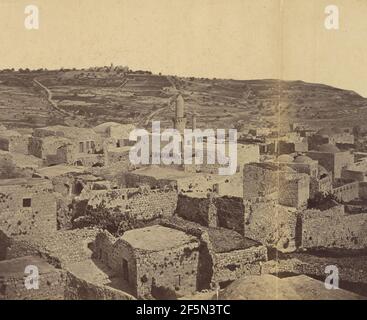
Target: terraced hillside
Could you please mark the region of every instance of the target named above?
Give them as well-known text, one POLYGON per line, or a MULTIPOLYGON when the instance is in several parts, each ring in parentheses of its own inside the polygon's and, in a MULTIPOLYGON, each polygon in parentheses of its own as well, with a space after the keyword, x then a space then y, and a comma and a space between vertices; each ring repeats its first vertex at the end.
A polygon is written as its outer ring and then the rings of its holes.
POLYGON ((53 108, 49 104, 45 95, 37 88, 32 81, 32 76, 19 74, 18 76, 0 75, 0 122, 5 125, 19 127, 33 127, 44 126, 48 124, 62 122, 62 118, 60 114, 54 112, 53 108))
POLYGON ((245 128, 251 126, 267 126, 275 129, 293 122, 305 122, 315 126, 345 126, 363 124, 367 118, 367 100, 354 92, 320 84, 313 84, 300 81, 258 80, 239 80, 184 78, 157 75, 141 72, 115 72, 106 70, 98 71, 85 70, 17 72, 0 72, 0 107, 3 111, 0 116, 0 121, 8 125, 37 127, 52 123, 63 123, 90 126, 109 121, 115 121, 125 123, 133 122, 142 125, 150 126, 150 120, 159 119, 168 127, 174 115, 172 99, 179 90, 185 99, 188 123, 190 127, 190 114, 195 111, 198 115, 197 120, 198 127, 245 128), (45 88, 35 85, 35 79, 45 88))

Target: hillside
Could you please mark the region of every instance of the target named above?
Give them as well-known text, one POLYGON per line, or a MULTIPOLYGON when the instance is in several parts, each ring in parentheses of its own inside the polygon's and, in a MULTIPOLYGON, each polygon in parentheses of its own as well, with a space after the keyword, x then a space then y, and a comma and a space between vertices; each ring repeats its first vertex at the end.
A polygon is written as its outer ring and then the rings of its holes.
POLYGON ((191 114, 194 110, 198 115, 198 127, 244 128, 250 125, 276 127, 294 122, 303 122, 318 126, 345 126, 362 124, 367 117, 367 100, 354 92, 320 84, 313 84, 299 81, 259 80, 243 80, 203 79, 170 77, 140 72, 93 71, 89 70, 47 71, 40 70, 27 72, 5 71, 0 72, 0 122, 12 127, 38 127, 56 123, 65 123, 69 125, 90 126, 109 121, 115 121, 124 123, 133 122, 146 127, 152 119, 161 120, 168 126, 174 114, 172 99, 179 89, 185 100, 189 127, 191 114))

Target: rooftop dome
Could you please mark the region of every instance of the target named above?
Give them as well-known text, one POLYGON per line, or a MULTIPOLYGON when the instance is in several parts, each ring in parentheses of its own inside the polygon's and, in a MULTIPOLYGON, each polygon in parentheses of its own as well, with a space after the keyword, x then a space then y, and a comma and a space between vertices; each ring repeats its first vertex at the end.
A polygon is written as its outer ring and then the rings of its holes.
POLYGON ((282 169, 283 172, 292 173, 296 173, 296 171, 292 168, 288 166, 284 166, 282 169))
POLYGON ((260 276, 250 276, 242 278, 233 282, 221 292, 220 291, 219 298, 221 300, 227 300, 231 299, 244 300, 253 300, 257 299, 272 300, 270 299, 281 300, 286 299, 300 300, 301 298, 297 293, 294 288, 280 279, 272 275, 262 275, 260 276))
POLYGON ((294 161, 296 163, 311 163, 315 160, 312 160, 310 157, 302 155, 297 157, 296 157, 294 161))
POLYGON ((329 175, 328 171, 322 166, 320 165, 318 165, 318 175, 319 177, 324 176, 325 176, 329 175))
POLYGON ((318 147, 318 151, 322 152, 333 153, 340 152, 340 151, 335 145, 329 144, 323 144, 318 147))
POLYGON ((287 154, 284 154, 277 157, 277 162, 287 162, 285 163, 293 162, 294 158, 291 156, 287 154))

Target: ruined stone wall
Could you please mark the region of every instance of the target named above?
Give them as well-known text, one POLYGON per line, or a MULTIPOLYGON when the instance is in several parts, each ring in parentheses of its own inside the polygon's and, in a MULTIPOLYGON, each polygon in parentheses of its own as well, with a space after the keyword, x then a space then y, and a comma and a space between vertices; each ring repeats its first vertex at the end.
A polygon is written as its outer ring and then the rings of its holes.
POLYGON ((51 182, 46 180, 35 179, 25 180, 14 183, 0 185, 0 228, 10 235, 35 234, 56 231, 56 200, 54 196, 51 182), (34 180, 41 180, 35 182, 34 180), (27 181, 33 181, 30 183, 27 181))
POLYGON ((267 251, 266 247, 262 246, 255 246, 249 248, 222 253, 215 253, 214 258, 214 275, 213 280, 217 283, 219 283, 238 279, 244 276, 251 275, 260 275, 261 271, 261 262, 267 261, 267 251))
MULTIPOLYGON (((73 211, 78 214, 78 224, 82 219, 93 224, 104 226, 105 224, 120 225, 121 231, 125 231, 135 227, 143 226, 138 224, 145 221, 148 222, 157 218, 169 217, 173 215, 176 209, 178 195, 176 190, 167 187, 163 189, 133 188, 93 191, 82 193, 82 195, 74 200, 74 207, 73 211)), ((114 233, 116 230, 109 230, 114 233)))
POLYGON ((130 160, 129 159, 129 151, 120 152, 116 150, 117 151, 108 150, 107 153, 108 164, 112 164, 117 163, 121 164, 122 167, 128 168, 131 164, 130 160))
POLYGON ((322 216, 310 218, 303 218, 302 223, 302 247, 307 249, 324 248, 355 249, 363 249, 367 247, 367 214, 363 213, 362 214, 344 215, 336 214, 328 216, 322 216))
POLYGON ((263 200, 258 202, 250 203, 245 204, 245 237, 258 241, 264 245, 274 247, 283 252, 294 251, 296 247, 297 209, 282 206, 277 204, 277 200, 263 200))
POLYGON ((244 233, 244 221, 245 209, 243 199, 238 197, 233 197, 226 196, 222 197, 214 197, 214 204, 216 209, 216 213, 218 222, 218 227, 222 227, 234 230, 238 232, 243 235, 244 233))
POLYGON ((243 179, 244 199, 249 199, 268 195, 278 191, 278 171, 274 170, 270 170, 256 165, 249 164, 244 166, 243 175, 243 179))
POLYGON ((177 185, 177 183, 175 180, 167 179, 158 179, 154 178, 154 177, 131 173, 126 173, 125 179, 126 187, 129 188, 135 188, 144 185, 150 186, 152 188, 162 188, 168 185, 177 185))
POLYGON ((102 154, 80 154, 73 156, 69 157, 67 161, 68 161, 69 164, 75 164, 76 162, 80 162, 83 166, 87 167, 91 167, 97 164, 99 165, 103 165, 104 163, 104 155, 102 154))
POLYGON ((199 173, 214 174, 218 174, 219 167, 220 168, 224 167, 225 166, 217 163, 215 164, 210 164, 204 163, 202 164, 185 164, 184 167, 185 172, 192 173, 199 173))

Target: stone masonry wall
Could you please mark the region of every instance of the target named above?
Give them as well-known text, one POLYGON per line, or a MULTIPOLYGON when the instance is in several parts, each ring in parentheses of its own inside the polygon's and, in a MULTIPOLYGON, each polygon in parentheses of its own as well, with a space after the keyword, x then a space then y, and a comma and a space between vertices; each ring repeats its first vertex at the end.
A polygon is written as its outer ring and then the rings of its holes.
POLYGON ((261 262, 267 261, 267 249, 263 246, 254 246, 249 248, 222 253, 215 253, 214 257, 215 261, 214 268, 214 278, 213 280, 217 283, 235 280, 247 275, 259 275, 261 271, 261 262))
POLYGON ((137 255, 137 262, 138 268, 137 279, 138 297, 150 296, 152 286, 159 287, 169 288, 174 291, 178 295, 193 294, 197 289, 197 279, 199 256, 199 242, 192 242, 182 246, 163 251, 151 252, 139 252, 137 255))
POLYGON ((0 262, 0 299, 13 300, 25 299, 30 300, 46 300, 50 299, 55 300, 59 300, 64 298, 65 279, 66 277, 65 272, 50 265, 43 260, 37 257, 28 256, 0 262), (27 289, 25 285, 25 278, 28 274, 25 274, 25 268, 29 265, 37 266, 39 274, 39 289, 27 289))
POLYGON ((216 208, 216 212, 218 221, 218 227, 221 227, 234 230, 238 232, 243 235, 244 233, 244 217, 245 209, 243 199, 238 197, 230 197, 224 196, 226 197, 214 197, 214 204, 216 208))
POLYGON ((190 221, 196 222, 203 226, 209 226, 209 208, 212 203, 212 199, 207 197, 195 197, 179 194, 176 212, 178 216, 190 221))
POLYGON ((260 202, 251 203, 245 204, 245 231, 244 233, 245 237, 258 241, 264 245, 276 248, 280 251, 287 252, 296 250, 297 213, 296 209, 278 205, 276 200, 265 200, 260 202))
POLYGON ((335 214, 328 216, 322 216, 311 218, 304 218, 302 222, 302 247, 307 249, 326 248, 353 249, 365 249, 367 246, 367 214, 363 213, 362 214, 346 215, 335 214))
POLYGON ((9 235, 33 234, 56 231, 56 200, 52 192, 52 185, 50 181, 38 179, 32 179, 30 180, 15 180, 13 183, 10 179, 8 184, 0 184, 0 228, 9 235))

